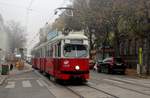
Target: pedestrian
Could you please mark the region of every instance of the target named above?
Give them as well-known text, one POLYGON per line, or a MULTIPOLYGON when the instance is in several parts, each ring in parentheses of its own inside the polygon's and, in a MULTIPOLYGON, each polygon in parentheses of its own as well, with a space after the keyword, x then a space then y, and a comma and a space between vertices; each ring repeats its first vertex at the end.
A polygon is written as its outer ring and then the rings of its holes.
POLYGON ((10 65, 10 70, 14 69, 13 68, 13 64, 10 65))

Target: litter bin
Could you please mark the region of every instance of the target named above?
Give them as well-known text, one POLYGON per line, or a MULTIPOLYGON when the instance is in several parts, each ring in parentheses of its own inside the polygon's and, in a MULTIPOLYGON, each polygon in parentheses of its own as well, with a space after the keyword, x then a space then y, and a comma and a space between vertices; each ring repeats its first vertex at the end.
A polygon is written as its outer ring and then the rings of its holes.
POLYGON ((9 66, 7 65, 2 65, 2 70, 1 75, 8 75, 9 70, 9 66))

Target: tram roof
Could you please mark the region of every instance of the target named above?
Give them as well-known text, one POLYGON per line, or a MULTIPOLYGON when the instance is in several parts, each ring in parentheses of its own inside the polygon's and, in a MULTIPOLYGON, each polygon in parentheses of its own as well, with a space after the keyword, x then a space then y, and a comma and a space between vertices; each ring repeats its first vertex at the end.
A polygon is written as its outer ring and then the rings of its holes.
POLYGON ((88 37, 83 34, 85 33, 81 31, 79 32, 70 32, 68 35, 60 34, 54 38, 50 40, 49 40, 46 42, 34 48, 37 49, 49 43, 52 43, 59 40, 70 39, 81 39, 88 40, 88 37))
POLYGON ((58 40, 61 39, 59 40, 64 39, 88 39, 87 36, 84 35, 84 32, 71 32, 67 35, 65 35, 61 34, 52 40, 58 40))

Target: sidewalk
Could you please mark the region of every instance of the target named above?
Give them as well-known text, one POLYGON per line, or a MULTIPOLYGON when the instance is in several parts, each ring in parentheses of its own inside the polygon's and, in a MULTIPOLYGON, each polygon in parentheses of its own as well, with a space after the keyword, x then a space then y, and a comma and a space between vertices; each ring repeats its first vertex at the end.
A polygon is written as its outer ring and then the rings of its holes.
POLYGON ((15 66, 12 71, 9 72, 9 76, 23 73, 32 71, 33 70, 31 64, 30 66, 27 62, 26 64, 25 62, 24 67, 22 70, 18 70, 15 66))
POLYGON ((134 69, 127 69, 126 72, 126 76, 128 76, 134 78, 139 78, 150 79, 150 76, 142 74, 143 75, 138 75, 136 70, 134 69))
POLYGON ((10 76, 11 76, 24 73, 33 71, 32 66, 26 63, 25 62, 23 70, 18 70, 15 66, 12 71, 9 72, 9 75, 1 75, 0 73, 0 85, 2 85, 7 77, 10 76))

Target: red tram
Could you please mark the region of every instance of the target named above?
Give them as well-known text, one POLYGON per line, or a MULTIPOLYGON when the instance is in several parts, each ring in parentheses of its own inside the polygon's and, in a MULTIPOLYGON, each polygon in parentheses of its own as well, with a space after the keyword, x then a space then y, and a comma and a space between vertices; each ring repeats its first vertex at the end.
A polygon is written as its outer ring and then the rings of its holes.
POLYGON ((33 59, 32 57, 32 62, 33 68, 35 68, 41 71, 42 72, 44 72, 51 76, 55 79, 62 80, 78 79, 85 81, 88 79, 89 79, 89 49, 88 38, 82 33, 84 32, 71 32, 67 35, 59 34, 57 34, 57 36, 50 38, 47 42, 40 45, 41 46, 34 47, 34 49, 32 51, 33 59))

